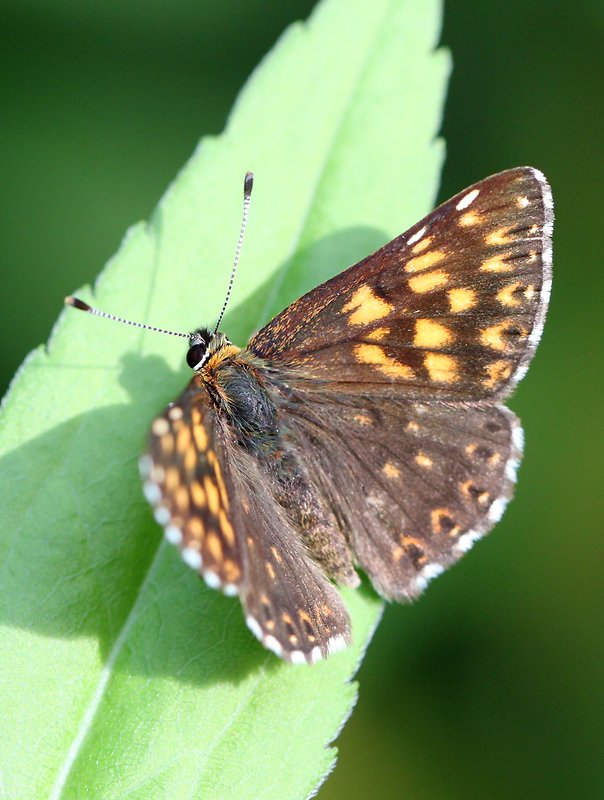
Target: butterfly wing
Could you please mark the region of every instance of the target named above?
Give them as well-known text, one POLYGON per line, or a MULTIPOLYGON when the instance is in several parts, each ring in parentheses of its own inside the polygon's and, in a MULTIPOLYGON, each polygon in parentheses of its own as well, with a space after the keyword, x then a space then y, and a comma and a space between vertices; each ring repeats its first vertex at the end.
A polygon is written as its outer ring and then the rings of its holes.
POLYGON ((245 550, 241 538, 235 533, 231 517, 231 497, 226 484, 225 467, 228 439, 201 379, 196 374, 180 398, 152 422, 147 454, 142 456, 140 465, 146 499, 152 504, 157 522, 163 526, 167 540, 179 547, 184 561, 202 574, 208 585, 232 595, 239 593, 244 583, 245 550))
POLYGON ((327 391, 297 394, 288 411, 290 434, 303 454, 307 468, 347 532, 356 559, 381 595, 399 600, 412 599, 424 589, 429 580, 455 561, 498 521, 511 495, 522 450, 522 430, 513 412, 490 404, 456 405, 441 403, 422 404, 398 399, 375 398, 327 391))
POLYGON ((466 189, 430 213, 422 221, 372 255, 303 296, 278 315, 251 340, 248 349, 282 369, 294 367, 315 378, 340 383, 342 389, 362 383, 374 383, 374 393, 395 384, 404 384, 406 395, 417 399, 474 400, 504 397, 525 372, 540 337, 551 285, 551 244, 553 209, 550 188, 541 172, 525 166, 496 174, 466 189))
POLYGON ((522 449, 522 431, 515 415, 497 403, 524 374, 540 337, 551 285, 551 244, 553 208, 549 186, 540 172, 526 166, 494 175, 457 194, 388 245, 293 303, 255 336, 248 347, 283 377, 292 395, 283 422, 311 477, 347 533, 356 558, 383 596, 410 600, 424 588, 428 580, 458 558, 499 519, 511 494, 522 449))
POLYGON ((248 626, 260 641, 279 656, 294 663, 314 662, 345 647, 351 641, 349 616, 337 591, 310 556, 286 512, 275 500, 265 473, 261 472, 257 460, 241 448, 232 453, 229 482, 238 501, 233 513, 234 527, 245 540, 246 559, 244 571, 245 579, 241 594, 248 626))
POLYGON ((257 460, 236 442, 233 429, 215 410, 200 376, 196 375, 180 398, 152 423, 148 452, 141 459, 145 495, 154 508, 155 518, 164 527, 166 539, 179 547, 184 560, 204 577, 209 586, 222 589, 228 595, 239 594, 245 610, 247 624, 264 645, 292 663, 313 662, 344 647, 350 640, 349 616, 338 593, 309 556, 285 511, 274 499, 270 480, 260 470, 257 460))

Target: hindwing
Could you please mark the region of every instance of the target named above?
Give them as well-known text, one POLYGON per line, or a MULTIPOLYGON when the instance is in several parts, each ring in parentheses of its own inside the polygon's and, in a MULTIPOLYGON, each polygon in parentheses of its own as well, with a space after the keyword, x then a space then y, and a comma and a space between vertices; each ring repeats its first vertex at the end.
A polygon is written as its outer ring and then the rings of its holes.
POLYGON ((240 446, 229 423, 214 407, 201 377, 196 375, 180 398, 152 423, 148 452, 141 459, 145 495, 153 506, 155 518, 164 528, 166 539, 178 546, 185 562, 202 575, 208 585, 230 595, 240 594, 248 626, 264 645, 286 660, 311 663, 344 647, 350 642, 350 624, 348 614, 337 591, 310 556, 290 518, 275 498, 278 491, 253 455, 240 446))
POLYGON ((290 406, 288 427, 305 459, 306 467, 347 532, 356 563, 364 569, 380 595, 399 600, 412 599, 424 589, 428 581, 454 562, 499 520, 511 496, 522 451, 522 430, 516 416, 505 407, 490 405, 423 404, 399 399, 373 398, 320 390, 298 393, 290 406))

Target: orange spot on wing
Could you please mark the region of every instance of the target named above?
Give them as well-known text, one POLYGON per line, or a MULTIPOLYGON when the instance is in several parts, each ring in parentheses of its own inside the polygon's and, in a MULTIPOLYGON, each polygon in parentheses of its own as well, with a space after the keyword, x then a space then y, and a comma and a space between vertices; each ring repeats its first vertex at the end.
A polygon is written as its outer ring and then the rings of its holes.
POLYGON ((176 467, 172 466, 167 469, 166 472, 164 483, 165 488, 168 493, 173 493, 176 488, 180 485, 180 475, 176 467))
POLYGON ((182 425, 179 430, 176 437, 176 449, 179 454, 184 455, 188 449, 191 443, 191 432, 190 428, 186 425, 182 425))
POLYGON ((203 524, 200 518, 196 516, 193 516, 187 521, 186 528, 187 537, 190 537, 197 540, 202 540, 204 533, 204 529, 203 524))
POLYGON ((488 377, 481 381, 486 388, 492 389, 500 383, 508 380, 511 375, 513 366, 512 362, 507 360, 498 360, 492 362, 485 367, 486 372, 488 377))
POLYGON ((174 439, 172 435, 166 434, 159 439, 159 446, 164 456, 168 457, 172 455, 174 451, 174 439))
POLYGON ((415 293, 426 293, 448 283, 449 277, 447 273, 443 271, 434 271, 415 276, 409 279, 409 288, 415 293))
POLYGON ((421 451, 415 458, 416 463, 424 468, 430 469, 433 465, 433 461, 421 451))
POLYGON ((528 301, 532 300, 536 293, 535 288, 533 285, 528 285, 524 292, 524 295, 527 301, 528 301))
POLYGON ((400 475, 400 470, 394 464, 390 462, 386 462, 382 470, 385 476, 390 479, 397 479, 400 475))
POLYGON ((218 489, 215 483, 207 476, 205 476, 203 481, 204 483, 204 487, 207 498, 210 511, 213 515, 217 515, 220 508, 220 498, 218 489))
POLYGON ((457 379, 457 361, 453 356, 431 352, 424 356, 424 365, 431 379, 435 382, 442 383, 454 383, 457 379))
POLYGON ((482 271, 495 272, 508 272, 512 270, 512 266, 505 261, 505 259, 498 255, 485 260, 481 263, 480 268, 482 271))
POLYGON ((464 482, 460 485, 461 490, 464 495, 469 498, 471 497, 471 490, 474 486, 474 482, 471 479, 464 482))
POLYGON ((413 258, 406 263, 404 267, 405 271, 412 273, 426 270, 443 260, 446 256, 445 252, 438 250, 433 250, 413 258))
POLYGON ((430 319, 417 319, 414 341, 415 347, 430 348, 440 348, 449 343, 453 340, 453 335, 445 326, 430 319))
POLYGON ((206 505, 206 496, 204 491, 201 485, 198 481, 193 481, 190 485, 190 490, 192 499, 194 504, 199 508, 203 509, 206 505))
POLYGON ((378 327, 366 335, 366 338, 373 341, 379 341, 386 337, 390 333, 390 329, 385 327, 378 327))
POLYGON ((368 364, 381 372, 388 377, 410 379, 414 377, 414 372, 408 365, 401 363, 390 357, 384 352, 383 348, 377 345, 357 344, 354 351, 355 357, 359 363, 368 364))
POLYGON ((298 610, 298 615, 302 623, 303 622, 307 622, 308 624, 312 624, 312 620, 310 616, 305 610, 301 609, 298 610))
POLYGON ((481 222, 481 217, 477 213, 473 211, 469 211, 462 215, 459 219, 459 225, 463 227, 470 227, 475 225, 481 222))
MULTIPOLYGON (((236 583, 240 580, 241 576, 241 571, 237 564, 231 559, 224 560, 222 571, 227 582, 232 583, 236 583)), ((268 621, 267 623, 266 623, 268 628, 268 621)))
POLYGON ((226 514, 223 509, 220 509, 218 516, 219 524, 221 532, 224 538, 230 546, 233 546, 235 542, 235 538, 234 531, 230 522, 226 514))
POLYGON ((490 496, 488 492, 483 490, 481 491, 471 479, 470 479, 460 484, 461 490, 465 497, 477 503, 482 506, 484 506, 490 501, 490 496))
POLYGON ((521 301, 518 296, 519 290, 522 286, 522 283, 518 281, 507 285, 500 289, 495 298, 503 305, 507 307, 516 307, 520 305, 521 301))
POLYGON ((222 544, 219 537, 215 532, 211 531, 207 535, 205 544, 205 548, 215 562, 221 562, 223 559, 223 555, 222 544))
MULTIPOLYGON (((508 331, 515 326, 514 321, 509 319, 484 329, 480 333, 480 341, 485 346, 498 351, 503 351, 508 349, 509 343, 505 341, 504 336, 508 331)), ((521 331, 517 335, 522 338, 526 337, 526 332, 519 327, 521 326, 516 326, 521 331)))
POLYGON ((189 447, 184 457, 184 466, 187 473, 192 473, 196 465, 197 461, 197 452, 193 447, 189 447))
POLYGON ((432 237, 429 236, 422 239, 418 242, 412 247, 412 252, 415 254, 423 252, 427 247, 429 247, 432 241, 432 237))
POLYGON ((460 530, 460 526, 455 524, 450 511, 447 507, 434 509, 431 513, 431 521, 432 529, 435 534, 447 534, 451 536, 456 536, 460 530))
POLYGON ((351 312, 348 318, 348 323, 355 326, 366 325, 371 323, 386 316, 392 311, 393 307, 390 303, 379 297, 368 285, 363 285, 356 290, 352 296, 349 302, 342 307, 342 312, 346 313, 351 312))
POLYGON ((474 290, 466 288, 455 288, 448 291, 449 302, 451 311, 454 313, 458 313, 472 308, 476 303, 476 293, 474 290))
POLYGON ((214 465, 214 471, 216 480, 222 501, 228 512, 230 506, 229 501, 228 493, 225 486, 220 465, 220 464, 216 458, 214 465))
POLYGON ((176 490, 174 494, 174 501, 178 510, 181 514, 186 515, 189 509, 190 502, 189 493, 187 487, 181 484, 176 490))
POLYGON ((197 423, 192 426, 194 440, 197 447, 200 452, 204 452, 207 448, 208 444, 208 438, 207 433, 202 423, 197 423))
POLYGON ((508 244, 513 240, 509 237, 510 226, 504 226, 489 233, 485 238, 485 242, 487 245, 494 246, 508 244))
POLYGON ((425 543, 419 539, 408 535, 402 534, 399 539, 404 553, 413 562, 416 567, 422 567, 427 561, 427 557, 425 554, 425 543))

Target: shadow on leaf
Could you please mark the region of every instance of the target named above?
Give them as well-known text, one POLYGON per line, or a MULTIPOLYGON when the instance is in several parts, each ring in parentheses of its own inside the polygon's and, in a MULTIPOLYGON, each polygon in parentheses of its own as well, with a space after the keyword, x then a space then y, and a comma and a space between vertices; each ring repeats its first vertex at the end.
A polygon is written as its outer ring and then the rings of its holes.
MULTIPOLYGON (((173 373, 161 358, 130 353, 122 360, 119 381, 130 397, 129 403, 99 408, 73 418, 7 454, 0 462, 3 485, 17 487, 4 514, 12 535, 2 566, 3 598, 1 612, 2 622, 56 638, 93 637, 99 640, 101 662, 119 670, 148 677, 159 675, 198 685, 229 681, 236 683, 257 669, 279 669, 280 662, 261 647, 245 626, 239 602, 210 589, 181 561, 176 549, 164 542, 142 493, 136 465, 152 418, 185 387, 189 370, 173 373)), ((237 341, 248 335, 270 293, 286 302, 340 270, 343 256, 353 261, 384 241, 378 231, 356 228, 325 239, 295 257, 283 273, 288 277, 280 283, 274 276, 245 301, 228 313, 222 328, 237 341)), ((86 366, 51 363, 40 370, 81 369, 85 381, 86 366)), ((106 369, 109 381, 116 367, 97 365, 90 368, 106 369)))

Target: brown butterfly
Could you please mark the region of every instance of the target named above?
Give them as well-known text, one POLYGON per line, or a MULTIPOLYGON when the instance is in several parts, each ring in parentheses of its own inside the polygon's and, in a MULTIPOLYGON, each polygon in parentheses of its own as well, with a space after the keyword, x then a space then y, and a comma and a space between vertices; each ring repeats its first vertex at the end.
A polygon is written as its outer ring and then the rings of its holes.
MULTIPOLYGON (((217 330, 199 329, 190 335, 187 362, 195 373, 181 397, 153 422, 147 454, 140 459, 145 493, 168 540, 180 548, 183 559, 212 586, 241 599, 249 628, 267 648, 292 663, 313 663, 350 643, 350 617, 333 583, 358 586, 357 566, 362 568, 383 598, 410 601, 498 521, 511 495, 522 450, 522 429, 516 416, 501 404, 526 371, 541 335, 551 286, 552 195, 544 175, 525 166, 491 176, 461 192, 380 250, 303 296, 273 319, 241 350, 217 330)), ((105 316, 78 299, 67 298, 68 304, 105 316)), ((253 179, 247 174, 245 193, 245 221, 253 179)))

